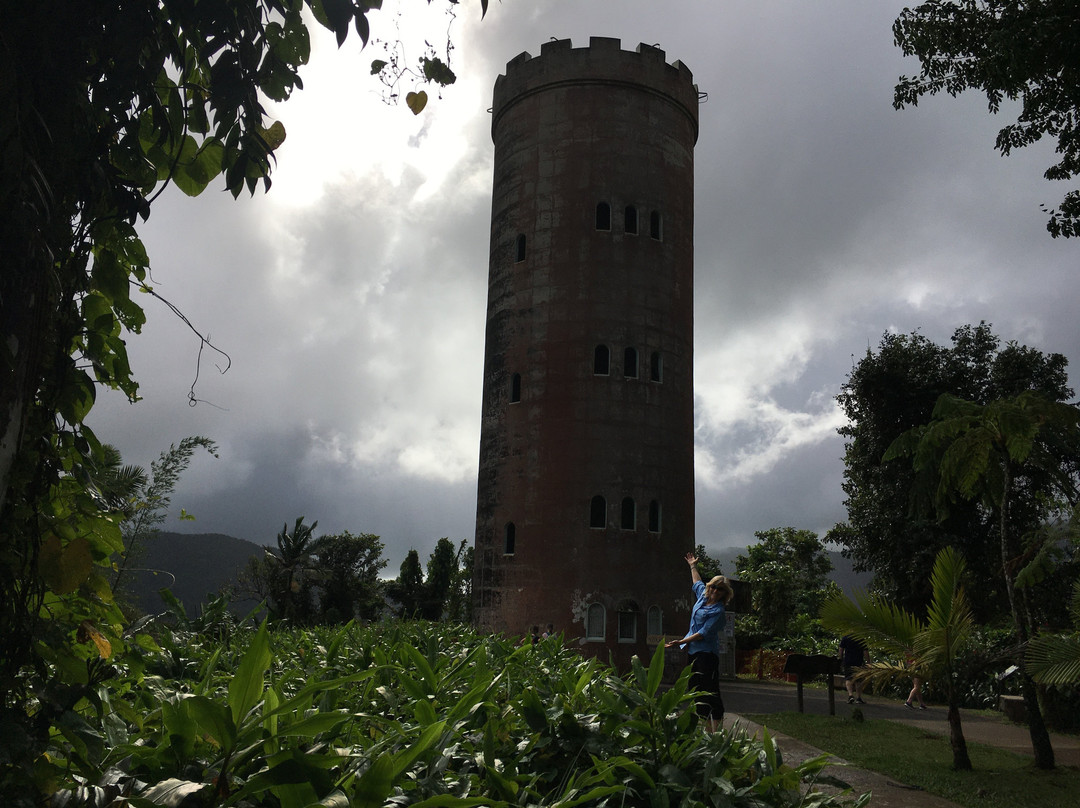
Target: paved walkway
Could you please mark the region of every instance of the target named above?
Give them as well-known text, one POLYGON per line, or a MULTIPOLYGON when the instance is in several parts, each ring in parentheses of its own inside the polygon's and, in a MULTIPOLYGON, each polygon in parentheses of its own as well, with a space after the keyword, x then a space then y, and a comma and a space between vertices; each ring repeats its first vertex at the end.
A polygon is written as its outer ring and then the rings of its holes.
MULTIPOLYGON (((727 711, 725 726, 738 724, 752 733, 760 732, 760 726, 743 718, 743 714, 763 714, 798 710, 795 685, 747 680, 722 682, 721 688, 727 711)), ((881 774, 855 768, 840 758, 824 772, 850 784, 856 793, 873 792, 871 808, 957 808, 955 803, 898 782, 881 774)), ((1028 756, 1032 755, 1030 737, 1027 727, 999 718, 961 711, 964 735, 967 741, 997 747, 1028 756)), ((865 717, 892 720, 946 736, 949 732, 945 706, 931 705, 928 710, 909 710, 899 701, 868 696, 862 708, 865 717)), ((1057 765, 1080 768, 1080 737, 1050 733, 1057 765)), ((787 762, 794 764, 818 755, 821 751, 802 742, 772 731, 787 762)), ((822 688, 804 687, 804 710, 808 713, 828 715, 828 693, 822 688)), ((836 691, 836 715, 846 715, 850 711, 845 692, 836 691)))

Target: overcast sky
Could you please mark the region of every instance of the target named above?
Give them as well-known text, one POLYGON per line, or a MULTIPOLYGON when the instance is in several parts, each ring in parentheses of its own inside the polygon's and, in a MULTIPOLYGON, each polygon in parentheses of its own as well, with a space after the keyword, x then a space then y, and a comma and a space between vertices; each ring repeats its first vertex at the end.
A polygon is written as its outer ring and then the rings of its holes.
MULTIPOLYGON (((711 547, 746 546, 757 530, 790 525, 823 533, 843 518, 841 416, 834 398, 854 363, 888 331, 918 331, 943 344, 957 326, 987 320, 1002 338, 1065 354, 1080 368, 1076 297, 1080 284, 1080 242, 1050 239, 1039 203, 1055 204, 1069 188, 1041 178, 1054 159, 1052 142, 1002 158, 993 148, 995 132, 1012 118, 988 115, 982 95, 926 99, 917 109, 894 111, 891 98, 898 75, 918 70, 892 43, 891 24, 903 4, 878 0, 635 2, 618 0, 495 0, 481 23, 478 0, 465 0, 452 29, 457 80, 419 116, 382 102, 368 65, 380 55, 353 36, 339 52, 330 36, 318 36, 301 93, 272 112, 288 129, 269 194, 235 201, 217 185, 193 200, 174 193, 161 197, 143 230, 157 288, 232 358, 231 370, 218 373, 220 358, 203 351, 194 408, 186 402, 198 361, 199 342, 164 306, 147 298, 145 333, 128 341, 143 400, 131 406, 116 395, 101 396, 90 421, 100 438, 119 447, 126 462, 146 465, 186 435, 206 435, 220 444, 220 458, 198 457, 177 489, 173 505, 196 516, 196 522, 169 521, 166 530, 224 533, 270 545, 285 522, 318 520, 317 534, 347 530, 381 535, 392 576, 411 546, 425 559, 439 537, 473 540, 492 169, 489 110, 494 80, 512 57, 557 37, 586 47, 590 36, 618 37, 626 50, 654 43, 689 67, 704 94, 696 154, 696 419, 697 541, 711 547)), ((373 36, 395 37, 394 16, 386 11, 371 16, 373 36)), ((411 25, 421 0, 405 0, 411 25)))

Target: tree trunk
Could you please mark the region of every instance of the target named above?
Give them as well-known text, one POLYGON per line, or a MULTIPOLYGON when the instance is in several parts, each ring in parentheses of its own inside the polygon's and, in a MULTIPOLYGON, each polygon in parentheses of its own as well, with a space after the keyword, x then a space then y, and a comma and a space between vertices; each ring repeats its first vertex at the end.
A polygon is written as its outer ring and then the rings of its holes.
POLYGON ((953 754, 953 769, 968 771, 973 769, 966 745, 966 741, 963 734, 959 709, 957 705, 950 703, 948 711, 948 721, 950 733, 950 743, 953 754))
POLYGON ((1021 690, 1027 714, 1028 727, 1037 769, 1049 770, 1055 768, 1055 755, 1044 719, 1042 715, 1038 697, 1037 687, 1031 677, 1023 672, 1021 680, 1021 690))
MULTIPOLYGON (((1008 538, 1007 515, 1012 478, 1010 464, 1006 460, 1003 470, 1003 489, 999 517, 999 524, 1003 569, 1010 608, 1020 647, 1025 649, 1029 638, 1027 627, 1026 615, 1022 615, 1015 590, 1011 568, 1012 554, 1008 538)), ((1041 711, 1035 685, 1026 673, 1021 673, 1021 690, 1027 714, 1028 727, 1037 768, 1046 770, 1055 768, 1055 756, 1041 711)))

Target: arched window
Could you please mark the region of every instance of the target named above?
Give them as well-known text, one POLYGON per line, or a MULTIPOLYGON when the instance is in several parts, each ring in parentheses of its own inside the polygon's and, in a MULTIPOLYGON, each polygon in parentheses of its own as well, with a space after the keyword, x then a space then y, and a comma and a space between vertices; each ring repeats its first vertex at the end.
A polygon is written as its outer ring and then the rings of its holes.
POLYGON ((596 229, 599 230, 609 231, 611 228, 611 210, 610 205, 606 202, 599 202, 596 207, 596 229))
POLYGON ((510 403, 516 403, 521 401, 521 375, 518 373, 514 373, 511 378, 510 403))
POLYGON ((621 511, 621 528, 624 530, 634 530, 636 527, 636 512, 634 500, 631 497, 627 497, 622 500, 621 511))
POLYGON ((650 215, 650 237, 657 240, 662 240, 663 236, 662 227, 662 218, 660 212, 653 210, 650 215))
POLYGON ((521 262, 525 260, 526 254, 526 238, 525 234, 519 234, 516 239, 515 248, 515 262, 521 262))
POLYGON ((594 352, 594 375, 609 375, 610 355, 608 347, 602 344, 596 346, 594 352))
POLYGON ((627 601, 620 605, 618 612, 618 642, 623 643, 632 643, 637 641, 638 621, 640 610, 637 605, 631 601, 627 601))
POLYGON ((638 220, 636 207, 632 206, 626 206, 624 213, 624 229, 626 233, 636 235, 638 232, 638 220))
POLYGON ((592 498, 590 506, 590 515, 589 522, 590 528, 605 528, 607 520, 606 517, 606 499, 601 495, 597 495, 592 498))
POLYGON ((515 552, 516 536, 516 528, 513 522, 508 522, 505 527, 504 534, 504 555, 513 555, 515 552))
POLYGON ((651 500, 649 507, 649 521, 648 528, 649 532, 656 533, 661 532, 661 506, 658 500, 651 500))
POLYGON ((650 379, 654 382, 662 382, 663 376, 663 368, 662 357, 659 352, 652 352, 650 359, 650 379))
POLYGON ((606 626, 606 615, 604 607, 600 604, 594 603, 588 606, 586 614, 585 636, 586 640, 601 641, 605 640, 606 626))
POLYGON ((635 347, 627 347, 624 352, 624 364, 623 369, 625 378, 638 378, 638 353, 635 347))
POLYGON ((647 634, 653 636, 663 635, 663 615, 662 610, 657 604, 649 607, 647 614, 647 634))

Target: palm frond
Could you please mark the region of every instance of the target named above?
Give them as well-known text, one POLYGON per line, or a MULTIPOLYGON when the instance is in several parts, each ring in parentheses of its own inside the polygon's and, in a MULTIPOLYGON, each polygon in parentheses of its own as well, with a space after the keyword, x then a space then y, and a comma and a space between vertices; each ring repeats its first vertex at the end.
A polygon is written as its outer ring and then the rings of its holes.
POLYGON ((921 662, 932 667, 951 661, 961 653, 971 635, 974 625, 971 607, 962 586, 962 579, 967 566, 965 560, 955 548, 945 547, 936 556, 931 578, 932 596, 928 611, 928 627, 915 644, 915 651, 921 662))
POLYGON ((867 682, 873 686, 876 693, 879 687, 893 683, 900 679, 908 678, 919 672, 917 667, 911 667, 903 664, 885 661, 880 661, 869 663, 853 671, 853 676, 856 681, 867 682))
POLYGON ((854 636, 876 651, 901 658, 910 654, 916 637, 925 627, 918 619, 898 606, 878 597, 856 590, 854 601, 842 594, 834 595, 823 604, 819 614, 824 626, 840 634, 854 636))
POLYGON ((1080 633, 1066 634, 1046 634, 1038 636, 1029 642, 1025 662, 1025 669, 1037 683, 1051 685, 1080 684, 1080 633))
POLYGON ((932 597, 928 612, 928 627, 933 630, 939 630, 951 626, 956 627, 971 622, 971 609, 962 586, 962 580, 966 567, 966 562, 960 553, 953 547, 944 547, 936 557, 931 575, 932 597))

